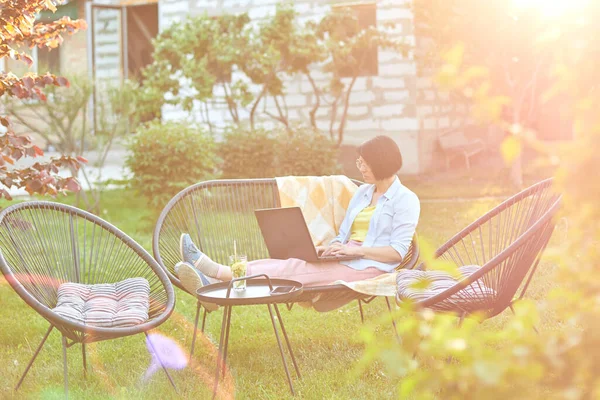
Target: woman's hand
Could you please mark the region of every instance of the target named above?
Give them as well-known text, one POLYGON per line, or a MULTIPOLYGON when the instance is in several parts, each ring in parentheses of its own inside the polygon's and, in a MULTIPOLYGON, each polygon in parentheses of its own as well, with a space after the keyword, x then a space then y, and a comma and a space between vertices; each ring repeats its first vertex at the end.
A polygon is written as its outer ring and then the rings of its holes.
POLYGON ((395 262, 399 263, 402 262, 402 258, 398 252, 391 246, 376 247, 352 246, 345 245, 339 242, 335 242, 328 246, 317 246, 317 251, 320 256, 356 256, 377 261, 389 263, 395 262))
POLYGON ((316 246, 315 248, 318 255, 320 255, 326 251, 327 247, 328 246, 316 246))
POLYGON ((331 249, 330 255, 337 256, 356 256, 363 257, 364 255, 363 249, 359 246, 352 246, 344 245, 340 243, 334 243, 339 245, 331 249))
POLYGON ((344 246, 339 242, 335 242, 328 246, 317 246, 317 254, 323 256, 332 255, 332 252, 342 246, 344 246))

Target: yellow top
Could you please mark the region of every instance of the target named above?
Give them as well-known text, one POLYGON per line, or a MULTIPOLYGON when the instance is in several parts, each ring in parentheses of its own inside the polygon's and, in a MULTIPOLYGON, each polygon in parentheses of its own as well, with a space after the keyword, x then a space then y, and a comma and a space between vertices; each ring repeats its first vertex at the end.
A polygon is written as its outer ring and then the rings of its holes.
POLYGON ((356 217, 351 227, 351 234, 349 240, 352 240, 360 242, 364 242, 369 228, 371 218, 376 207, 377 206, 370 206, 363 209, 356 217))

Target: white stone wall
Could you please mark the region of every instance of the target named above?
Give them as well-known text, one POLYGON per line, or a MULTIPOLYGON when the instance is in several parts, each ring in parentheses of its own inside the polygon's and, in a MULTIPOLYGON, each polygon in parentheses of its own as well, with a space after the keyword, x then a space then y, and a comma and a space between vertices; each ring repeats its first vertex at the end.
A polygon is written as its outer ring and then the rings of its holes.
POLYGON ((161 0, 158 4, 159 27, 159 31, 163 31, 165 29, 173 23, 178 22, 186 18, 189 14, 191 0, 161 0))
MULTIPOLYGON (((343 144, 356 145, 379 134, 385 134, 394 138, 400 146, 404 159, 403 173, 412 174, 421 172, 421 157, 419 143, 419 133, 420 125, 417 114, 417 72, 415 62, 405 58, 400 54, 380 49, 378 53, 379 69, 378 77, 358 77, 351 95, 343 144)), ((160 0, 159 4, 159 24, 161 31, 172 23, 194 15, 248 12, 252 20, 258 20, 275 12, 277 0, 160 0)), ((379 24, 392 22, 396 24, 393 34, 411 43, 415 42, 413 28, 412 13, 405 7, 412 0, 379 0, 377 4, 377 20, 379 24)), ((313 91, 308 79, 299 76, 288 79, 285 100, 289 111, 290 121, 307 121, 313 100, 313 91)), ((330 9, 331 5, 344 3, 328 0, 299 0, 294 2, 295 9, 299 12, 301 20, 319 19, 330 9)), ((210 106, 209 118, 212 124, 218 128, 226 126, 231 119, 226 105, 215 103, 210 106)), ((197 104, 192 115, 175 107, 164 107, 163 118, 169 120, 190 119, 201 122, 201 105, 197 104)), ((328 131, 330 118, 329 110, 322 107, 317 114, 317 124, 319 128, 328 131)), ((318 85, 325 86, 329 76, 315 70, 312 75, 318 85)), ((275 103, 270 98, 265 105, 267 112, 276 113, 275 103)), ((262 113, 261 120, 270 127, 275 123, 262 113)), ((239 78, 234 72, 233 81, 239 78)), ((336 115, 341 115, 341 108, 336 115)), ((215 98, 219 95, 217 88, 215 98)))

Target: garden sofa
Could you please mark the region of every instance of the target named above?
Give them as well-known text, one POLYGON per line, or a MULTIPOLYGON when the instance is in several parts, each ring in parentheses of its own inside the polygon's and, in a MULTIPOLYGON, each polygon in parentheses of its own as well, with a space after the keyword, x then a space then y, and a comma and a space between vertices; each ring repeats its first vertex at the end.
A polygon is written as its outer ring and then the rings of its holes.
MULTIPOLYGON (((153 250, 155 258, 164 269, 174 285, 187 292, 174 271, 175 264, 181 260, 180 251, 180 235, 185 232, 190 234, 195 243, 212 259, 226 265, 233 248, 233 240, 237 242, 238 248, 243 248, 249 260, 268 258, 269 255, 254 215, 256 209, 281 207, 276 179, 239 179, 237 180, 215 180, 197 183, 181 191, 166 205, 160 215, 153 234, 153 250)), ((294 300, 298 303, 310 303, 317 311, 326 312, 358 299, 361 319, 364 319, 362 304, 370 302, 374 297, 354 291, 342 284, 305 287, 302 295, 294 300)), ((413 268, 418 260, 419 250, 415 236, 407 255, 397 269, 413 268)), ((198 301, 195 323, 197 328, 201 306, 198 301)), ((201 330, 204 331, 207 311, 205 307, 201 330)), ((386 296, 387 307, 391 310, 389 302, 386 296)), ((358 181, 352 181, 357 185, 363 184, 358 181)))

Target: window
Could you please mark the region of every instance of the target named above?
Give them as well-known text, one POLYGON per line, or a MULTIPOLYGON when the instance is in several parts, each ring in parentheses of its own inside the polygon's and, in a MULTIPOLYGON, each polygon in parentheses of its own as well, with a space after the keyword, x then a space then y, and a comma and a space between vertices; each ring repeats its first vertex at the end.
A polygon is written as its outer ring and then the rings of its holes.
MULTIPOLYGON (((33 61, 33 65, 29 68, 25 62, 9 59, 5 59, 5 66, 6 70, 11 72, 18 76, 22 76, 27 73, 31 72, 43 75, 49 72, 53 74, 61 74, 60 61, 61 49, 59 48, 52 49, 51 51, 45 48, 37 48, 31 49, 22 47, 16 50, 22 51, 29 55, 33 61)), ((2 66, 0 62, 0 71, 2 66)))
MULTIPOLYGON (((36 48, 32 50, 32 57, 34 61, 34 66, 31 70, 43 75, 48 72, 55 74, 60 74, 60 45, 59 47, 51 50, 44 48, 36 48)), ((67 16, 74 20, 78 19, 78 7, 83 5, 82 1, 70 0, 65 0, 56 5, 56 11, 44 10, 39 13, 36 17, 36 23, 47 23, 56 21, 65 16, 67 16)))
POLYGON ((45 74, 49 72, 53 74, 60 74, 60 47, 51 50, 46 48, 35 48, 34 59, 36 64, 37 74, 45 74))
MULTIPOLYGON (((371 27, 376 27, 377 23, 376 3, 354 3, 352 4, 343 4, 335 5, 334 8, 349 8, 354 12, 358 20, 358 28, 362 30, 371 27)), ((359 52, 357 51, 354 55, 355 59, 360 60, 364 58, 364 63, 361 70, 359 71, 358 76, 378 76, 378 50, 377 46, 372 46, 369 48, 359 52)), ((341 77, 350 77, 354 76, 351 70, 349 69, 341 72, 341 77)))

